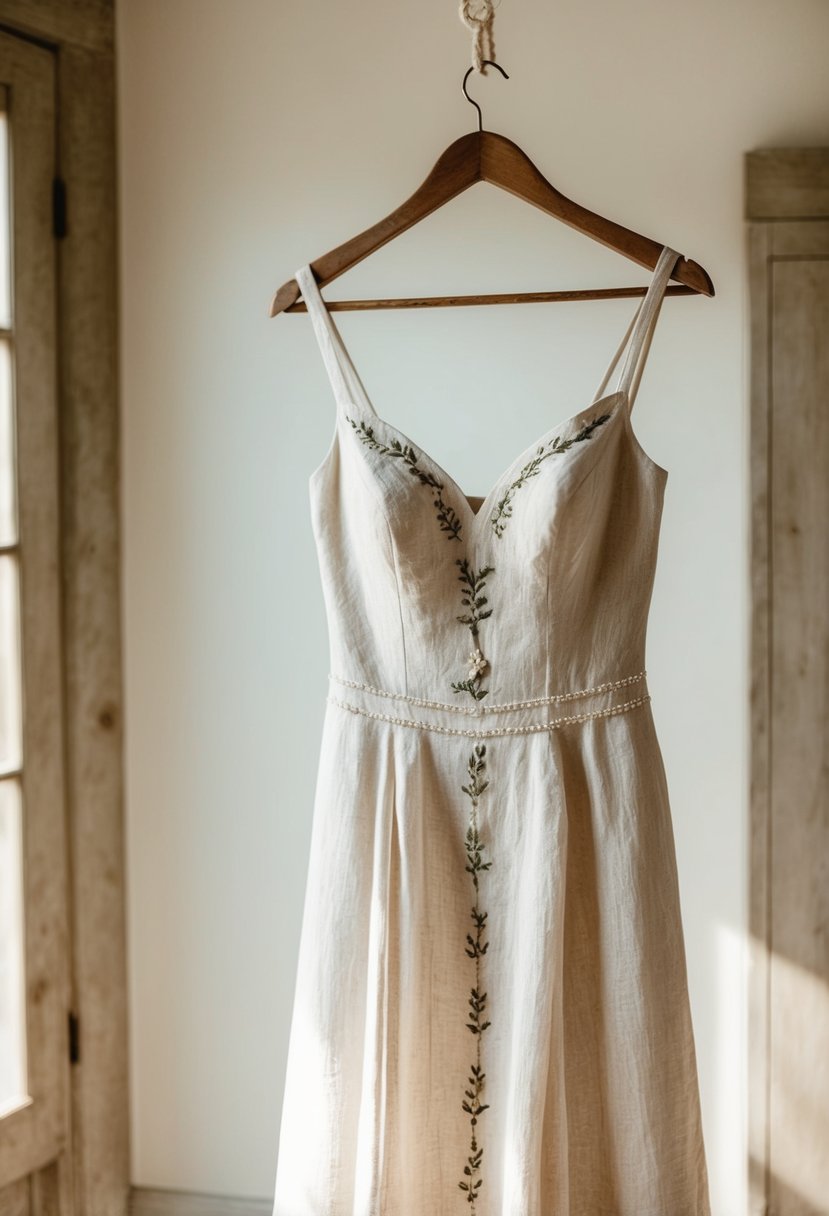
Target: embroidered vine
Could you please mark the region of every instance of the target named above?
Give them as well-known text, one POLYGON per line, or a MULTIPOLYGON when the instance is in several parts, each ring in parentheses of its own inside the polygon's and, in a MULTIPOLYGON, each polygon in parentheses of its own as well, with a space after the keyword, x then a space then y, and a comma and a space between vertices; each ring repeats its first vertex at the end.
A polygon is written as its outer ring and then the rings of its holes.
POLYGON ((490 520, 493 531, 499 538, 505 530, 507 521, 512 515, 512 499, 517 491, 532 477, 537 475, 543 461, 553 455, 562 453, 569 449, 573 444, 590 438, 594 430, 612 417, 608 412, 586 423, 575 435, 565 439, 557 436, 551 441, 538 447, 535 456, 525 464, 518 475, 508 486, 503 496, 498 502, 490 520))
POLYGON ((481 687, 483 673, 488 666, 488 662, 477 645, 478 639, 478 624, 492 614, 492 608, 484 608, 489 599, 483 594, 487 576, 495 571, 493 566, 485 565, 476 572, 466 557, 455 560, 461 571, 459 579, 464 586, 461 603, 470 611, 455 618, 468 627, 476 646, 469 656, 469 679, 452 683, 452 689, 457 693, 467 692, 476 700, 482 700, 489 691, 481 687))
POLYGON ((350 416, 346 415, 349 422, 357 433, 362 442, 371 449, 389 457, 402 459, 408 467, 410 473, 418 478, 421 483, 437 491, 437 495, 433 500, 440 529, 448 534, 448 539, 460 540, 462 523, 454 508, 442 498, 442 492, 445 488, 444 483, 432 473, 419 467, 420 454, 409 444, 402 443, 396 438, 392 438, 389 444, 383 443, 374 436, 374 428, 363 421, 356 422, 350 416))
POLYGON ((470 800, 470 814, 466 835, 467 872, 471 875, 474 897, 471 914, 475 932, 467 934, 465 954, 475 962, 474 980, 468 1002, 470 1009, 467 1027, 475 1037, 476 1049, 475 1061, 470 1065, 470 1073, 461 1108, 470 1116, 471 1135, 469 1156, 463 1170, 466 1180, 458 1181, 459 1188, 464 1191, 474 1216, 477 1198, 483 1179, 479 1176, 484 1148, 478 1143, 476 1130, 479 1117, 490 1105, 481 1101, 486 1075, 481 1066, 481 1037, 491 1023, 485 1017, 487 991, 481 991, 481 959, 488 949, 489 942, 482 940, 488 913, 481 909, 479 901, 479 874, 490 869, 491 861, 482 861, 482 850, 486 847, 479 836, 477 818, 478 800, 490 782, 485 778, 486 760, 486 745, 482 743, 475 746, 468 760, 469 783, 461 787, 470 800))

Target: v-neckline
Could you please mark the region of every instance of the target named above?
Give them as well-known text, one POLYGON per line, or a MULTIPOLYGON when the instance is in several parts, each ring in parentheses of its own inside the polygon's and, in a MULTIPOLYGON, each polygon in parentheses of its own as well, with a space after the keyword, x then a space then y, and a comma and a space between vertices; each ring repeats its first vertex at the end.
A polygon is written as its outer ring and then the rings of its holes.
MULTIPOLYGON (((351 408, 389 431, 403 444, 408 445, 429 464, 444 486, 462 506, 464 517, 464 527, 469 529, 470 535, 476 535, 481 530, 483 522, 490 514, 512 473, 522 468, 539 448, 544 448, 557 434, 589 412, 598 411, 613 401, 626 396, 625 390, 618 389, 592 402, 569 417, 550 427, 515 456, 498 477, 490 489, 483 497, 479 508, 474 510, 468 498, 456 480, 427 450, 399 428, 385 419, 376 409, 366 393, 366 405, 354 401, 338 402, 344 409, 351 408)), ((610 412, 609 421, 620 413, 618 400, 610 412)))

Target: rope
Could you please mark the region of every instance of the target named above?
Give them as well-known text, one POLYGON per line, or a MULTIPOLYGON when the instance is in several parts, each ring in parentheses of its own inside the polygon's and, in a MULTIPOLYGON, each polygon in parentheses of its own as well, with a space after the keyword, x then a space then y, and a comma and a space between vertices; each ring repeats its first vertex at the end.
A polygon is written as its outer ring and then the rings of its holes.
POLYGON ((492 0, 460 0, 459 12, 460 18, 473 32, 472 49, 472 64, 480 74, 487 74, 487 69, 483 64, 483 60, 495 61, 494 36, 494 5, 492 0))

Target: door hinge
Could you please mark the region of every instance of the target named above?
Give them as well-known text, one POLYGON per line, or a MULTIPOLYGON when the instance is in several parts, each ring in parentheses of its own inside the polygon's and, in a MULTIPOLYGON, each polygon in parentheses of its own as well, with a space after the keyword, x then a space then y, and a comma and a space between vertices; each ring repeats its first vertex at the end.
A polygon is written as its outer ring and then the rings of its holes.
POLYGON ((69 1057, 70 1063, 75 1063, 79 1062, 80 1054, 79 1022, 78 1017, 71 1009, 68 1013, 68 1031, 69 1057))
POLYGON ((56 176, 53 181, 53 233, 56 239, 64 239, 67 234, 67 194, 65 181, 56 176))

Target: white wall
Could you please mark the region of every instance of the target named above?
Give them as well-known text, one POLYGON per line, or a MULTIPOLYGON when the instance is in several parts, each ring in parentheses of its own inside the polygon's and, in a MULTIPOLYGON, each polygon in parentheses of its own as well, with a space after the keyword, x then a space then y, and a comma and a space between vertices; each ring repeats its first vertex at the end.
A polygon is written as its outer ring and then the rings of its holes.
MULTIPOLYGON (((327 638, 308 509, 307 476, 328 447, 334 403, 306 313, 267 319, 270 293, 301 266, 383 216, 415 189, 445 146, 478 121, 459 91, 470 48, 454 2, 336 4, 312 0, 119 0, 123 369, 123 501, 133 1182, 260 1198, 271 1195, 327 665, 327 638)), ((700 261, 713 275, 717 296, 667 298, 636 404, 634 422, 645 449, 670 471, 648 641, 649 682, 672 795, 707 1148, 716 1216, 743 1212, 744 940, 746 916, 747 310, 742 189, 743 152, 756 147, 827 142, 829 6, 820 0, 700 0, 696 3, 511 0, 497 6, 496 56, 511 77, 470 78, 487 126, 516 140, 563 193, 700 261)), ((380 412, 420 440, 471 494, 486 491, 513 453, 591 397, 635 307, 633 299, 585 304, 338 314, 338 323, 380 412)), ((494 187, 478 185, 331 285, 329 297, 645 283, 642 269, 494 187)))

